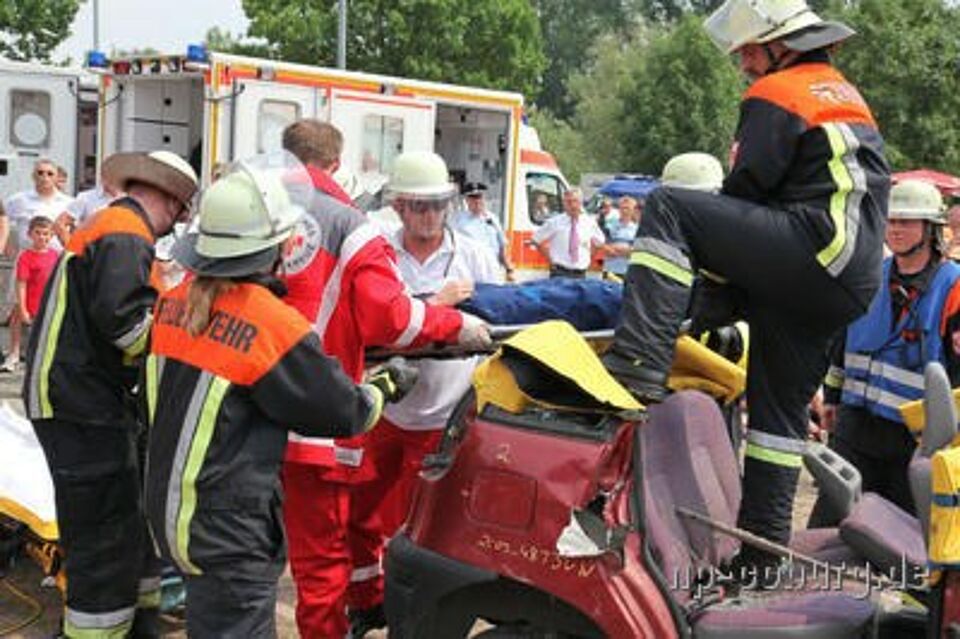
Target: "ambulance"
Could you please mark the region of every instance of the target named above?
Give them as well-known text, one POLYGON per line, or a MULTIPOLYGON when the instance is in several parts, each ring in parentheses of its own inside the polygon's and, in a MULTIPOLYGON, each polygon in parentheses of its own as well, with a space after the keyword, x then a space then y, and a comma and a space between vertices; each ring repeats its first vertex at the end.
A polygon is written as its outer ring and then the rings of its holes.
POLYGON ((68 174, 66 193, 93 186, 96 179, 97 80, 82 69, 58 67, 0 59, 0 166, 0 198, 33 187, 31 176, 37 159, 47 158, 66 169, 68 174))
POLYGON ((91 54, 87 67, 100 75, 99 159, 119 151, 169 149, 192 163, 206 185, 225 162, 280 148, 282 129, 299 118, 310 117, 331 122, 343 132, 345 141, 339 178, 358 201, 381 190, 397 155, 410 150, 433 150, 445 158, 453 179, 460 183, 478 181, 488 185, 487 198, 491 211, 499 217, 508 236, 513 264, 527 273, 547 267, 545 261, 527 241, 544 218, 561 210, 561 197, 568 186, 553 156, 543 150, 535 130, 524 122, 522 94, 327 68, 213 52, 199 45, 188 47, 186 54, 141 56, 107 60, 102 54, 91 54))

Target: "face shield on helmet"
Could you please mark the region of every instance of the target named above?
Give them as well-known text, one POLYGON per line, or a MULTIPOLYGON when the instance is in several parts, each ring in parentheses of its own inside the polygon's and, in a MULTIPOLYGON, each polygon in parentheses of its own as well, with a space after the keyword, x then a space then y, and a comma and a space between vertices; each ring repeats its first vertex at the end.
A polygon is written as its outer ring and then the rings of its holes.
POLYGON ((313 193, 312 182, 305 168, 294 156, 283 150, 235 162, 221 178, 206 189, 201 195, 197 214, 188 233, 174 248, 174 257, 188 268, 202 274, 233 276, 257 272, 277 261, 278 251, 272 250, 291 236, 302 217, 313 193))
POLYGON ((416 212, 425 212, 429 210, 446 210, 456 194, 456 186, 450 182, 446 164, 442 158, 435 153, 427 151, 413 151, 401 154, 395 160, 385 192, 387 200, 398 209, 402 208, 416 212))

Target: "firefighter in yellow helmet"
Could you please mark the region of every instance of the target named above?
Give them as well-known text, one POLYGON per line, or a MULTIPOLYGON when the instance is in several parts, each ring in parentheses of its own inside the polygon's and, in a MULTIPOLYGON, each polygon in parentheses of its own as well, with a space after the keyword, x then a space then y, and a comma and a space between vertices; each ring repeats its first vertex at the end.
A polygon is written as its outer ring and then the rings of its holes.
POLYGON ((322 352, 319 339, 303 316, 281 300, 283 289, 275 275, 282 261, 282 247, 299 222, 312 191, 306 172, 291 155, 284 153, 244 160, 202 194, 197 230, 176 242, 172 255, 195 276, 159 297, 151 346, 145 367, 144 385, 150 428, 144 504, 154 539, 163 557, 175 565, 187 580, 187 635, 199 638, 275 636, 276 583, 286 563, 281 507, 280 471, 289 429, 307 437, 344 437, 366 432, 378 421, 384 401, 398 400, 415 382, 416 372, 401 363, 390 364, 364 384, 356 386, 337 361, 322 352))
MULTIPOLYGON (((821 19, 803 0, 727 0, 705 21, 706 31, 725 54, 734 54, 751 84, 742 99, 730 170, 719 194, 667 187, 656 190, 648 200, 635 243, 624 288, 623 308, 613 345, 604 358, 608 369, 644 402, 661 401, 677 334, 689 308, 696 273, 702 268, 721 277, 742 292, 751 330, 747 392, 750 410, 739 526, 782 544, 789 539, 793 503, 807 428, 807 406, 827 368, 827 346, 836 331, 866 311, 880 281, 881 246, 890 180, 882 139, 870 110, 858 91, 831 63, 830 48, 854 34, 847 26, 821 19)), ((771 556, 746 548, 738 561, 752 566, 774 560, 771 556)))
MULTIPOLYGON (((882 284, 867 313, 850 325, 835 350, 825 383, 825 426, 833 430, 829 446, 851 462, 861 473, 863 490, 882 495, 910 513, 914 508, 906 469, 916 444, 898 409, 899 404, 923 397, 923 369, 930 361, 942 362, 950 373, 952 385, 960 384, 959 357, 952 335, 960 329, 960 266, 946 257, 942 233, 946 220, 944 203, 937 188, 920 180, 906 180, 892 187, 885 240, 893 255, 884 260, 882 284)), ((811 517, 811 526, 826 526, 838 523, 827 501, 819 499, 811 517)))

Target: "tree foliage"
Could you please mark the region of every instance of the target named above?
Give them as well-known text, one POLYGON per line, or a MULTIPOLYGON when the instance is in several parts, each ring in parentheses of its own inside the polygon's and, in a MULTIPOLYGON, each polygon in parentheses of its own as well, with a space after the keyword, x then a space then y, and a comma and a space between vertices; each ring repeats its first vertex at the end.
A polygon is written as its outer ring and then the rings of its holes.
MULTIPOLYGON (((528 0, 350 0, 348 17, 347 68, 401 76, 520 91, 530 96, 536 92, 545 61, 537 16, 528 0)), ((338 15, 336 2, 317 2, 313 0, 243 0, 243 7, 250 21, 248 36, 264 39, 272 56, 286 60, 332 66, 336 57, 338 15)))
POLYGON ((82 0, 0 0, 0 55, 11 59, 26 61, 34 60, 48 62, 54 49, 71 34, 70 28, 82 0))
POLYGON ((941 0, 860 0, 840 16, 858 31, 859 35, 839 50, 838 63, 845 73, 861 90, 871 107, 887 144, 887 155, 896 170, 925 166, 960 174, 960 127, 957 117, 960 109, 960 9, 941 0))
POLYGON ((218 27, 213 27, 207 31, 205 38, 205 45, 209 50, 265 58, 271 57, 271 50, 267 43, 248 39, 241 36, 237 36, 227 30, 223 30, 218 27))
POLYGON ((535 100, 538 106, 561 118, 568 118, 573 115, 574 101, 569 92, 568 81, 573 75, 582 71, 589 61, 589 50, 603 34, 614 34, 618 37, 627 37, 637 17, 636 0, 531 0, 538 14, 548 63, 543 79, 543 88, 535 100))
MULTIPOLYGON (((637 0, 638 9, 646 19, 657 22, 669 22, 676 21, 688 13, 707 14, 713 11, 721 5, 724 0, 637 0)), ((815 11, 822 11, 833 2, 842 2, 846 0, 807 0, 808 5, 815 11)))

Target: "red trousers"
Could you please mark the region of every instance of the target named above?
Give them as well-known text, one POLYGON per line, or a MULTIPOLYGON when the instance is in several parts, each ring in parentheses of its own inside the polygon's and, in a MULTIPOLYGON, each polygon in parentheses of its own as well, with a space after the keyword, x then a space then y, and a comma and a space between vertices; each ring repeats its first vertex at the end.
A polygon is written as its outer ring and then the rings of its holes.
POLYGON ((347 529, 351 488, 348 483, 332 481, 325 474, 328 470, 321 466, 288 462, 283 465, 282 474, 285 494, 284 515, 291 569, 297 589, 296 619, 300 635, 309 639, 340 639, 346 635, 348 628, 346 613, 346 593, 351 571, 351 561, 347 538, 347 529))
POLYGON ((412 431, 402 429, 382 418, 378 425, 369 433, 365 442, 364 462, 372 465, 375 479, 352 485, 349 509, 349 542, 353 565, 347 599, 349 608, 356 610, 371 608, 383 602, 383 582, 382 557, 385 543, 399 528, 405 520, 411 501, 414 487, 425 455, 435 450, 442 436, 443 430, 412 431))

